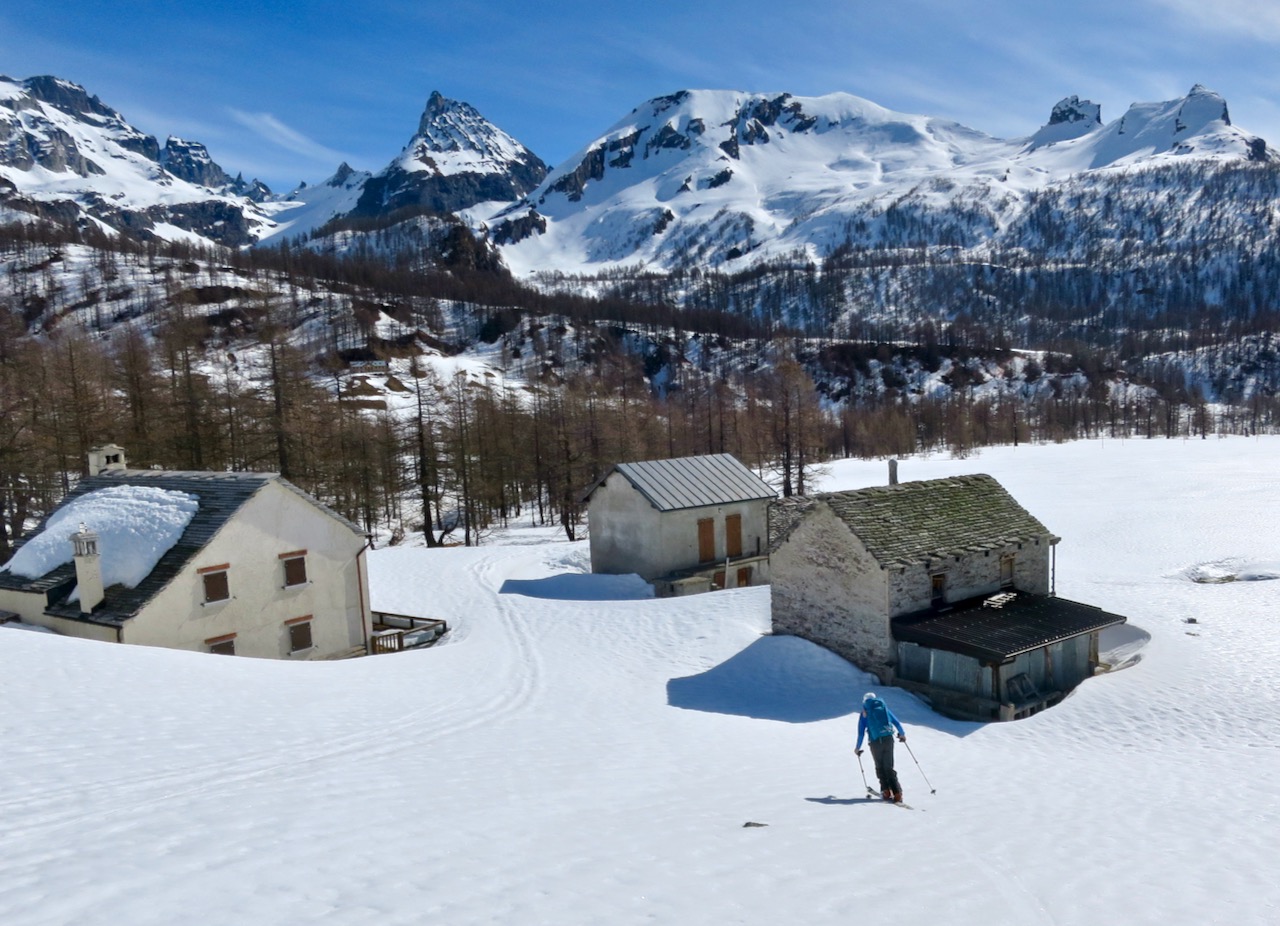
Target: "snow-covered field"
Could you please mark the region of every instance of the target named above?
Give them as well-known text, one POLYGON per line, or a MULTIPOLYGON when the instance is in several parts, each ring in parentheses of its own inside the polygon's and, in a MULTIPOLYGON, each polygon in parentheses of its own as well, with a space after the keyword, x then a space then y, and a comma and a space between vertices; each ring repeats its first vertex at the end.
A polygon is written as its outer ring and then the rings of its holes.
MULTIPOLYGON (((1280 507, 1280 438, 1202 441, 1113 441, 989 450, 968 459, 904 460, 902 479, 988 471, 1063 540, 1057 554, 1058 593, 1130 616, 1131 625, 1107 644, 1133 666, 1089 681, 1060 706, 1022 722, 988 726, 944 720, 901 691, 883 688, 933 789, 901 746, 898 764, 912 811, 857 800, 864 790, 852 744, 866 675, 799 639, 768 637, 769 589, 756 587, 679 600, 653 600, 635 578, 586 576, 587 548, 544 531, 520 530, 483 549, 382 549, 369 556, 374 607, 448 618, 454 630, 431 650, 336 663, 292 664, 99 644, 0 629, 0 924, 44 924, 770 924, 1268 924, 1280 921, 1280 684, 1280 507)), ((833 465, 827 489, 884 482, 884 462, 833 465)))

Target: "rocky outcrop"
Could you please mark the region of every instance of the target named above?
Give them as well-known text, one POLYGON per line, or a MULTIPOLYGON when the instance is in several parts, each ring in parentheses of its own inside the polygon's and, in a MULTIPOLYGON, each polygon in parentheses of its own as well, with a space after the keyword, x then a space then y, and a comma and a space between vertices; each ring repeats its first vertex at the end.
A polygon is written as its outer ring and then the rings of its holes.
POLYGON ((492 240, 496 245, 512 244, 523 240, 537 234, 545 233, 547 226, 546 219, 532 208, 526 214, 518 217, 504 219, 492 229, 492 240))
POLYGON ((232 181, 219 165, 214 162, 203 144, 185 140, 170 136, 159 159, 162 166, 176 177, 193 184, 213 189, 229 186, 232 181))

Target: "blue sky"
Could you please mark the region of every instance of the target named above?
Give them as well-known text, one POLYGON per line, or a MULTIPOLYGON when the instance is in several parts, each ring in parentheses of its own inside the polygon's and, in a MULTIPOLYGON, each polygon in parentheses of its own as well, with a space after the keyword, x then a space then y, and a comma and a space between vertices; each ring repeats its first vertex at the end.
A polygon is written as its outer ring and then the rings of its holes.
POLYGON ((692 87, 787 93, 808 96, 844 90, 896 110, 951 118, 995 136, 1028 135, 1046 120, 1055 101, 1073 94, 1102 103, 1105 122, 1120 117, 1131 102, 1174 99, 1200 82, 1226 97, 1235 123, 1280 147, 1280 5, 1266 0, 1082 0, 1073 4, 923 0, 703 0, 631 2, 568 0, 542 5, 503 0, 330 2, 162 2, 158 0, 15 0, 0 9, 0 72, 17 79, 49 73, 80 83, 144 131, 202 141, 224 169, 262 178, 277 191, 326 178, 343 159, 361 169, 380 170, 410 138, 430 92, 467 101, 553 166, 568 157, 646 99, 692 87))

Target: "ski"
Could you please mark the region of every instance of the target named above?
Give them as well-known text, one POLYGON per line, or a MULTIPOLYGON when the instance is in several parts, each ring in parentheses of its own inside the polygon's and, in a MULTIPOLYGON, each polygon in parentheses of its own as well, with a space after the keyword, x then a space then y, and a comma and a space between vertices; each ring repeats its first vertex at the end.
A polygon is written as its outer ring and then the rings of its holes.
POLYGON ((880 795, 868 789, 865 800, 869 803, 877 803, 888 804, 910 810, 914 810, 915 808, 902 802, 897 802, 887 801, 880 795))

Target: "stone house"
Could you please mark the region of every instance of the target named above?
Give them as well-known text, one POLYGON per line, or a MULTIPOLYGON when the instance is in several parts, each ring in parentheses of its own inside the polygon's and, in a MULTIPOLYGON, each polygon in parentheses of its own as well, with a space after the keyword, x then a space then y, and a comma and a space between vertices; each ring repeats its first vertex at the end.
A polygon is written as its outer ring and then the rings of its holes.
POLYGON ((587 505, 592 572, 637 575, 653 583, 657 596, 685 595, 722 588, 763 584, 768 582, 767 506, 777 493, 731 454, 719 454, 662 460, 616 464, 589 488, 582 498, 587 505))
POLYGON ((1126 619, 1054 595, 1057 538, 990 476, 972 475, 897 484, 891 468, 891 485, 778 501, 770 509, 772 616, 773 632, 800 636, 833 650, 881 680, 924 695, 943 713, 974 719, 1012 719, 1053 704, 1098 668, 1098 632, 1126 619))
POLYGON ((277 474, 130 470, 119 448, 106 447, 91 453, 90 472, 32 534, 19 544, 9 562, 0 567, 0 618, 18 619, 68 636, 208 652, 301 660, 332 658, 365 653, 371 628, 364 532, 277 474))

